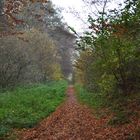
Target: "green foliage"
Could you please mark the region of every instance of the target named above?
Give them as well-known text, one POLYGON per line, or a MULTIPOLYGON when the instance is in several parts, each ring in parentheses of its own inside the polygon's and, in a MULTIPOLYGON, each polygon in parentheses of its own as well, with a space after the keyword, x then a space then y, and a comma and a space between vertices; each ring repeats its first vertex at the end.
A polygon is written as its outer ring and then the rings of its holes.
POLYGON ((104 93, 97 93, 89 92, 84 88, 80 85, 75 85, 76 93, 77 97, 80 102, 89 106, 94 109, 94 115, 99 118, 105 116, 112 114, 113 114, 111 118, 108 122, 108 125, 113 125, 113 126, 126 124, 131 122, 131 119, 130 119, 132 116, 139 117, 139 116, 136 111, 132 110, 134 109, 133 107, 129 108, 129 104, 130 106, 132 102, 133 106, 134 104, 137 106, 140 100, 140 96, 138 94, 134 94, 130 96, 122 96, 122 94, 114 94, 113 96, 107 95, 109 96, 104 95, 104 93))
POLYGON ((52 83, 36 85, 31 87, 21 87, 17 88, 12 91, 7 91, 3 93, 0 94, 0 136, 3 136, 8 132, 14 128, 28 128, 32 127, 38 123, 38 122, 52 113, 61 102, 64 101, 65 95, 65 91, 67 86, 66 82, 61 81, 59 82, 52 82, 52 83))
MULTIPOLYGON (((79 57, 75 64, 75 74, 76 79, 86 90, 76 85, 78 99, 82 102, 94 108, 95 110, 102 107, 106 108, 113 117, 109 120, 108 124, 113 125, 129 123, 132 116, 138 114, 132 106, 135 105, 136 109, 139 105, 140 97, 139 99, 140 81, 140 38, 140 23, 139 25, 140 17, 140 1, 126 0, 123 8, 117 10, 115 9, 105 13, 99 13, 98 18, 94 19, 90 15, 88 21, 90 25, 90 29, 86 32, 77 41, 77 47, 79 51, 79 57)), ((101 114, 104 109, 100 109, 99 113, 101 114)))
POLYGON ((122 124, 120 125, 125 124, 130 122, 129 117, 126 113, 122 112, 118 112, 117 115, 110 120, 109 120, 108 124, 111 125, 113 125, 122 124))
POLYGON ((103 107, 103 106, 105 102, 105 101, 102 95, 101 94, 91 93, 86 90, 81 86, 80 85, 76 85, 75 87, 76 91, 76 94, 78 98, 81 103, 84 103, 90 106, 91 107, 95 108, 96 109, 103 107))
POLYGON ((91 16, 89 16, 90 30, 83 35, 78 41, 78 49, 81 48, 79 59, 77 59, 76 66, 76 71, 77 77, 81 77, 83 74, 81 82, 90 90, 102 92, 106 94, 110 94, 115 92, 119 93, 123 93, 125 95, 129 94, 139 89, 140 77, 140 72, 138 71, 140 68, 139 61, 140 63, 139 50, 139 43, 140 29, 139 31, 140 26, 138 23, 140 18, 139 9, 140 2, 127 1, 125 2, 126 6, 119 11, 114 10, 107 15, 107 13, 100 13, 98 18, 94 20, 91 16), (90 55, 89 53, 90 50, 90 55))

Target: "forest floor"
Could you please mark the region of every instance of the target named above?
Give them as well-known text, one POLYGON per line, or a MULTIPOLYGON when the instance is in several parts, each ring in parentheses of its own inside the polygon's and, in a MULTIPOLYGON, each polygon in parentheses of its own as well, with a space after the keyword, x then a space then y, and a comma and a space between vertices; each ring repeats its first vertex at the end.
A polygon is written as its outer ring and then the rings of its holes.
POLYGON ((59 107, 57 109, 54 113, 44 120, 34 128, 29 129, 20 131, 18 140, 131 140, 135 139, 136 140, 140 140, 140 138, 135 135, 136 136, 133 135, 137 124, 140 123, 135 121, 135 123, 128 124, 112 127, 114 126, 107 125, 107 123, 111 116, 107 116, 102 118, 97 118, 94 116, 94 112, 91 108, 90 110, 86 105, 81 105, 77 100, 74 93, 74 89, 73 86, 69 86, 68 90, 67 91, 67 98, 65 102, 59 107))

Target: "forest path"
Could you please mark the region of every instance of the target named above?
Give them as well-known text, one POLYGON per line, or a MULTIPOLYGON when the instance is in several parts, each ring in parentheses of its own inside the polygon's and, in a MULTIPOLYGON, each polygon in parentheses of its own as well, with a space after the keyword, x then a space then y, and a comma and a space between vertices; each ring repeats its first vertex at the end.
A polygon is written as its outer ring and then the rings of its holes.
POLYGON ((106 118, 98 119, 96 119, 90 109, 85 106, 78 103, 76 98, 74 94, 74 90, 73 86, 69 86, 68 90, 67 91, 67 98, 65 102, 51 115, 47 118, 42 121, 38 126, 32 129, 27 130, 23 132, 22 132, 21 136, 18 140, 122 140, 126 138, 122 137, 121 133, 117 133, 120 135, 116 135, 117 131, 121 131, 120 127, 117 130, 113 128, 106 125, 106 118))

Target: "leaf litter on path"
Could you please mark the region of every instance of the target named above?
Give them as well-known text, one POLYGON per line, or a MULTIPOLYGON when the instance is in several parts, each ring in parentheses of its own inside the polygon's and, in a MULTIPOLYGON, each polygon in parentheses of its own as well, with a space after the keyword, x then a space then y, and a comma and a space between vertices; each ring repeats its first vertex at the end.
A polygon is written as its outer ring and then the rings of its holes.
POLYGON ((42 121, 39 125, 34 128, 27 130, 23 130, 20 134, 18 140, 131 140, 140 140, 139 136, 134 135, 135 133, 136 127, 140 127, 140 121, 136 123, 132 124, 127 124, 115 127, 107 125, 108 119, 109 121, 109 116, 103 118, 97 119, 94 115, 89 108, 84 105, 79 104, 74 94, 74 87, 70 85, 67 91, 67 98, 65 102, 59 107, 57 109, 54 113, 47 118, 42 121))

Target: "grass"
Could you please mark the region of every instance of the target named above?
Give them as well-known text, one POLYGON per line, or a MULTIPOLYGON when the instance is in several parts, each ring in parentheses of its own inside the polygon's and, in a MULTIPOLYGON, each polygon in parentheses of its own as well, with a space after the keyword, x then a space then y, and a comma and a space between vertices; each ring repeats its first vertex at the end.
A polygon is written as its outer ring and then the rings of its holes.
POLYGON ((105 96, 102 94, 94 93, 90 93, 85 90, 82 86, 78 85, 75 86, 77 97, 80 102, 85 104, 92 108, 94 108, 96 112, 95 116, 99 117, 112 113, 114 114, 112 118, 109 120, 108 124, 111 125, 121 125, 132 122, 130 120, 131 115, 132 116, 137 116, 137 113, 133 111, 136 109, 136 108, 129 109, 131 108, 128 107, 134 104, 138 107, 140 104, 138 104, 140 100, 140 94, 133 94, 128 96, 124 96, 119 94, 112 95, 109 97, 105 96), (105 108, 109 111, 107 112, 103 112, 104 109, 102 108, 105 108))
POLYGON ((7 91, 3 93, 0 93, 0 137, 2 137, 15 128, 28 128, 32 127, 38 123, 41 120, 46 117, 50 115, 50 113, 54 112, 57 106, 64 101, 65 97, 65 91, 67 86, 66 82, 53 82, 55 83, 47 84, 42 84, 30 87, 21 87, 17 88, 12 91, 7 91))
POLYGON ((95 94, 87 92, 82 86, 78 85, 75 86, 76 91, 77 95, 76 93, 78 100, 82 103, 84 103, 93 108, 97 109, 102 107, 104 102, 104 100, 101 95, 94 93, 95 94))
POLYGON ((81 86, 80 85, 76 85, 75 87, 76 91, 76 95, 80 103, 85 104, 91 108, 95 109, 94 110, 94 116, 98 119, 99 119, 103 116, 107 115, 108 112, 103 110, 102 108, 105 106, 106 102, 105 98, 100 94, 96 93, 91 93, 89 92, 81 86))

